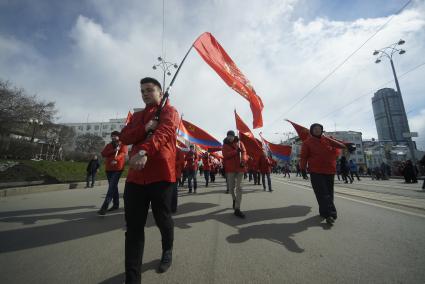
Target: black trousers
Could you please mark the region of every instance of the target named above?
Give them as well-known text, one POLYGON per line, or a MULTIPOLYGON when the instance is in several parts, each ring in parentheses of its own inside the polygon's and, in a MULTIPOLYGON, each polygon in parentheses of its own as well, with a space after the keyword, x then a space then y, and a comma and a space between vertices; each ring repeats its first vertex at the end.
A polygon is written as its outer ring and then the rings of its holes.
POLYGON ((337 212, 334 203, 334 174, 325 174, 311 173, 310 175, 311 179, 311 183, 319 206, 319 213, 322 217, 326 218, 330 216, 337 218, 337 212))
POLYGON ((162 237, 162 250, 168 250, 172 249, 174 236, 174 224, 171 215, 171 205, 172 189, 173 183, 165 182, 159 182, 146 185, 140 185, 132 183, 126 183, 124 193, 125 217, 127 229, 125 236, 125 259, 126 283, 141 283, 141 270, 144 247, 145 239, 144 229, 148 213, 149 207, 151 205, 154 218, 162 237))

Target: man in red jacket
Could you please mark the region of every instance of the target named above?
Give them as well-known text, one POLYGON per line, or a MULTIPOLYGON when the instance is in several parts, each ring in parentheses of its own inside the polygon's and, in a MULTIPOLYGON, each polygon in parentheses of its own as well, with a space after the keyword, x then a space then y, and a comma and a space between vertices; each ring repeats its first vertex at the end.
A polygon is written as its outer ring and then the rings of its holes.
POLYGON ((119 200, 118 183, 125 165, 125 157, 127 153, 127 146, 122 144, 119 140, 120 133, 117 131, 113 131, 111 134, 111 142, 107 144, 101 153, 105 159, 105 163, 106 173, 108 181, 108 191, 102 206, 98 212, 99 215, 105 215, 106 212, 116 210, 119 208, 119 200), (113 199, 113 205, 108 211, 109 204, 113 199))
POLYGON ((142 111, 136 112, 127 126, 122 129, 120 138, 124 144, 133 145, 130 155, 130 167, 127 178, 124 192, 125 214, 127 229, 125 236, 125 259, 126 283, 141 283, 141 269, 145 240, 144 229, 150 205, 151 206, 154 218, 162 237, 162 255, 158 269, 161 273, 166 271, 172 263, 172 251, 174 235, 174 226, 171 213, 172 186, 176 181, 176 132, 179 122, 178 111, 167 102, 160 113, 159 121, 154 119, 163 96, 161 85, 156 79, 147 77, 139 81, 143 100, 146 106, 142 111))
POLYGON ((311 125, 310 130, 311 136, 302 144, 300 160, 300 167, 305 178, 306 174, 307 163, 310 172, 311 182, 319 207, 320 216, 326 219, 326 222, 330 225, 334 223, 337 216, 337 212, 334 203, 334 177, 336 170, 337 149, 345 149, 345 145, 334 140, 326 139, 322 136, 323 130, 323 126, 316 123, 311 125))
POLYGON ((186 154, 185 159, 186 165, 186 169, 188 180, 189 193, 192 193, 192 179, 193 181, 194 194, 195 193, 197 192, 197 174, 199 157, 195 150, 193 143, 191 146, 190 144, 190 151, 186 154))
POLYGON ((240 210, 242 195, 241 181, 244 173, 247 161, 247 157, 246 150, 244 145, 235 135, 234 131, 231 130, 227 132, 227 137, 224 139, 222 151, 224 159, 224 165, 226 176, 228 188, 231 193, 233 200, 233 205, 234 213, 237 217, 244 218, 245 216, 240 210))
POLYGON ((209 180, 210 176, 211 168, 212 165, 211 164, 210 157, 208 153, 209 152, 205 152, 202 157, 202 162, 203 166, 204 176, 206 183, 206 187, 208 187, 209 180))
POLYGON ((267 177, 268 187, 269 192, 270 192, 274 191, 272 189, 270 173, 271 173, 271 161, 269 157, 268 158, 265 152, 263 152, 260 158, 259 166, 262 177, 263 190, 266 191, 265 177, 267 177))

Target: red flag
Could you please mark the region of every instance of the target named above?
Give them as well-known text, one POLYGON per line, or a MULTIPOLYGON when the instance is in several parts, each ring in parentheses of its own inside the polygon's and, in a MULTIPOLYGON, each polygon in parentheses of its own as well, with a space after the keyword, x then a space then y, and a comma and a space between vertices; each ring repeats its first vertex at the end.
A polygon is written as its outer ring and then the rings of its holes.
POLYGON ((132 119, 133 115, 129 110, 125 123, 125 125, 129 125, 127 124, 130 123, 132 119))
POLYGON ((251 138, 254 138, 254 136, 250 129, 249 128, 243 121, 239 116, 236 111, 234 111, 235 115, 236 127, 238 131, 243 133, 251 138))
POLYGON ((178 130, 178 135, 182 137, 191 143, 199 146, 205 149, 214 148, 212 149, 217 149, 217 148, 221 149, 222 144, 211 135, 204 130, 194 124, 182 119, 180 126, 178 130))
POLYGON ((275 157, 281 160, 289 161, 290 159, 291 154, 292 150, 292 147, 288 145, 284 145, 276 144, 269 142, 263 138, 261 134, 260 135, 260 136, 268 149, 271 153, 273 157, 275 157))
POLYGON ((285 120, 292 124, 301 140, 304 141, 310 136, 310 132, 309 129, 306 128, 289 120, 285 120))
POLYGON ((249 137, 249 136, 241 132, 239 134, 240 140, 244 145, 249 156, 254 158, 255 159, 259 159, 263 152, 263 150, 261 146, 261 143, 260 145, 254 137, 254 139, 249 137))
MULTIPOLYGON (((334 147, 344 149, 342 148, 347 148, 351 149, 353 147, 352 145, 353 143, 341 141, 335 138, 326 136, 327 135, 322 135, 329 144, 334 147)), ((289 120, 286 120, 290 123, 291 123, 297 132, 301 140, 304 141, 310 136, 310 131, 306 128, 293 122, 289 120)), ((340 150, 339 152, 336 153, 340 153, 340 150)), ((355 151, 355 146, 354 149, 355 151)))
POLYGON ((250 102, 250 107, 253 114, 253 129, 258 128, 263 126, 262 115, 261 113, 264 107, 261 98, 256 93, 250 82, 242 73, 230 57, 215 38, 213 37, 211 33, 206 32, 200 35, 193 45, 200 55, 217 73, 225 82, 230 87, 250 102))

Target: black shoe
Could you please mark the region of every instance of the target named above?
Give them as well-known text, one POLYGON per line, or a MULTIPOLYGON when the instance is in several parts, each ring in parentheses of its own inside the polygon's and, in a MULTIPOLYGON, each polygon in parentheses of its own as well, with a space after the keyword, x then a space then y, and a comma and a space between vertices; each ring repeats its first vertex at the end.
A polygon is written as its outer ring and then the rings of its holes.
POLYGON ((269 192, 272 192, 274 190, 270 189, 269 192))
POLYGON ((235 200, 233 200, 233 203, 232 208, 235 209, 235 200))
POLYGON ((114 206, 107 210, 107 212, 109 212, 114 211, 119 209, 119 207, 118 206, 114 206))
POLYGON ((333 224, 335 221, 336 220, 332 217, 330 216, 326 218, 326 223, 329 225, 333 225, 333 224))
POLYGON ((225 193, 228 194, 229 194, 229 191, 227 189, 225 193))
POLYGON ((162 255, 158 269, 159 274, 160 273, 163 273, 167 271, 171 265, 172 263, 172 250, 167 250, 162 253, 162 255))
POLYGON ((234 211, 234 215, 241 218, 245 218, 245 214, 244 214, 239 210, 241 209, 237 209, 234 211))
POLYGON ((191 188, 188 193, 191 194, 192 192, 191 188))
POLYGON ((102 208, 97 212, 99 215, 103 215, 102 216, 106 214, 106 209, 102 208))

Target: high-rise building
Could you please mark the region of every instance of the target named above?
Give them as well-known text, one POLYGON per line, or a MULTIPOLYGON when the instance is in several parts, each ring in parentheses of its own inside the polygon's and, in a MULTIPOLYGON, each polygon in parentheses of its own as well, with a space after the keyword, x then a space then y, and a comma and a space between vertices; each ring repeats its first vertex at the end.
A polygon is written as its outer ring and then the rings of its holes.
POLYGON ((377 91, 372 98, 372 104, 378 137, 379 141, 392 141, 398 144, 402 144, 409 143, 411 138, 407 138, 403 137, 403 133, 410 133, 407 117, 401 95, 392 88, 384 88, 377 91))

